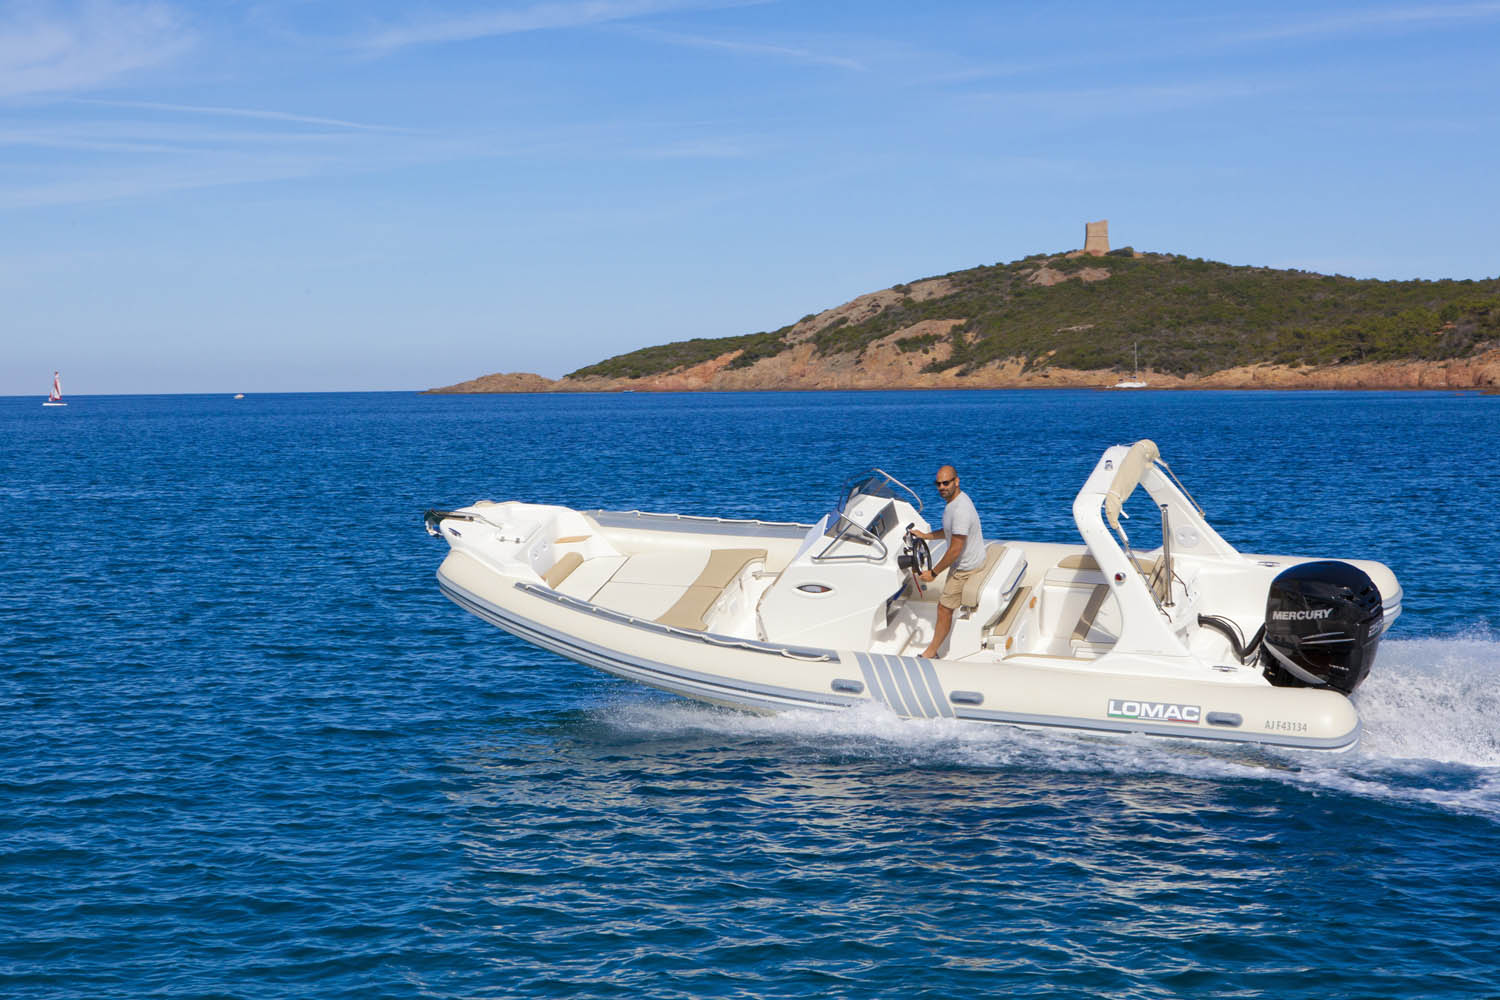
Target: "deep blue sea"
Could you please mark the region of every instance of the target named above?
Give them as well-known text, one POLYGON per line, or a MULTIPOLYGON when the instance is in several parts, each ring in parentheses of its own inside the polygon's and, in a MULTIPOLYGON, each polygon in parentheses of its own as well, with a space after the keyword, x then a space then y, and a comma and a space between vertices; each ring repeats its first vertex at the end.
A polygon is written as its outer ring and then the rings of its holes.
POLYGON ((66 409, 42 408, 40 398, 0 398, 0 997, 432 997, 1500 997, 1500 395, 1025 391, 491 397, 355 394, 74 398, 66 409), (1074 541, 1070 500, 1105 446, 1151 436, 1223 535, 1244 551, 1366 557, 1390 563, 1405 585, 1406 605, 1357 700, 1367 727, 1359 750, 1335 756, 901 721, 875 712, 757 717, 704 708, 608 677, 523 644, 448 604, 433 579, 447 546, 423 534, 422 510, 485 498, 812 521, 829 508, 843 477, 879 465, 931 495, 936 464, 955 463, 991 537, 1074 541))

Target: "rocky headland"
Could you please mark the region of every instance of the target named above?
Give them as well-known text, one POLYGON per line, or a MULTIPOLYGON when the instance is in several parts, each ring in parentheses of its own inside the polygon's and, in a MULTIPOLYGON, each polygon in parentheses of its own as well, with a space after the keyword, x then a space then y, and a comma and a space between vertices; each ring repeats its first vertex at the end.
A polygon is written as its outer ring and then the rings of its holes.
POLYGON ((1154 389, 1500 389, 1500 282, 1375 282, 1289 271, 1246 268, 1129 251, 1102 257, 1062 254, 979 268, 873 292, 770 333, 662 345, 618 356, 552 380, 532 373, 495 373, 429 391, 443 393, 1039 388, 1107 388, 1132 377, 1131 360, 1136 350, 1143 360, 1137 377, 1154 389))

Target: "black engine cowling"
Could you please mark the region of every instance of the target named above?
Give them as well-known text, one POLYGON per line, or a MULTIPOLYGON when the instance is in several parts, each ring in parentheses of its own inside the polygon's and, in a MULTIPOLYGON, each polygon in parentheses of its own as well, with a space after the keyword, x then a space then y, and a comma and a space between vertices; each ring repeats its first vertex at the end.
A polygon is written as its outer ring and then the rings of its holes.
POLYGON ((1368 575, 1351 564, 1337 561, 1322 561, 1296 565, 1279 574, 1270 585, 1260 661, 1264 676, 1276 686, 1326 686, 1349 695, 1366 676, 1374 659, 1383 625, 1383 601, 1378 589, 1368 575))

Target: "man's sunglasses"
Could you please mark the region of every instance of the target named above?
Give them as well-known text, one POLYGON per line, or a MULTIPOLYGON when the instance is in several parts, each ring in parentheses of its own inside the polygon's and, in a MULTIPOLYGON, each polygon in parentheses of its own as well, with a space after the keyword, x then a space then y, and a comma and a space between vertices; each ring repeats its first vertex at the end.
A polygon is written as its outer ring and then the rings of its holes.
POLYGON ((953 483, 956 482, 956 476, 955 478, 945 479, 938 479, 934 481, 938 487, 944 487, 953 483))

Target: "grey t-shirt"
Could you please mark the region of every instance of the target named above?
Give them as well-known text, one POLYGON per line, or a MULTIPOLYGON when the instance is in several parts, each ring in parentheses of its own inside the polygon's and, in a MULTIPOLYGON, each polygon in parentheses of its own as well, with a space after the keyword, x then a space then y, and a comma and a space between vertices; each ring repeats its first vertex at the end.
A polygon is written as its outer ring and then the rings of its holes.
POLYGON ((942 522, 944 535, 950 546, 955 535, 965 536, 964 550, 953 565, 956 570, 967 571, 983 566, 985 558, 985 544, 982 534, 980 519, 972 502, 966 493, 960 491, 945 507, 942 522))

